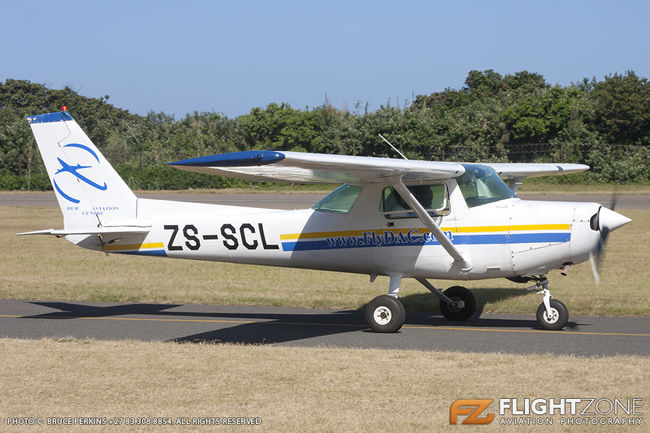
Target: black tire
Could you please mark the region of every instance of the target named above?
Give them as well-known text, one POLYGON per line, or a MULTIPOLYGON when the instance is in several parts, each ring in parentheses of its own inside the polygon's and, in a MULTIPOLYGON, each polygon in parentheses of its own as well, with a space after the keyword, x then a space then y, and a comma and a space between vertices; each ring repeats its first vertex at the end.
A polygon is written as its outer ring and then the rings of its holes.
POLYGON ((367 306, 365 312, 365 316, 367 323, 374 332, 383 333, 391 333, 395 332, 401 328, 405 319, 405 311, 403 306, 397 298, 389 295, 382 295, 373 299, 367 306))
POLYGON ((545 306, 543 302, 538 307, 536 315, 538 323, 541 328, 548 330, 558 330, 564 327, 568 321, 569 317, 569 313, 567 308, 561 301, 554 299, 550 299, 550 306, 554 316, 548 319, 545 306))
POLYGON ((464 306, 461 310, 452 305, 448 305, 445 301, 441 299, 439 306, 441 312, 445 318, 451 321, 463 321, 469 319, 476 311, 476 299, 471 291, 461 286, 453 286, 443 292, 446 296, 454 301, 458 301, 462 300, 464 302, 464 306))
POLYGON ((402 316, 402 322, 404 322, 406 317, 406 312, 402 302, 397 299, 398 302, 397 302, 400 308, 402 316))

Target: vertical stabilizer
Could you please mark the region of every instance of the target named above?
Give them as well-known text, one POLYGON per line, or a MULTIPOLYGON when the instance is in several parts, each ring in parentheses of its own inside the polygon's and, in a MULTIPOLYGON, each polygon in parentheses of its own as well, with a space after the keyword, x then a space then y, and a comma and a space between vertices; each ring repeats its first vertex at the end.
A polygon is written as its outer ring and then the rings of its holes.
POLYGON ((27 117, 33 132, 64 218, 64 228, 69 229, 83 229, 91 227, 99 227, 121 221, 127 221, 136 219, 136 206, 137 198, 68 112, 58 112, 27 117))

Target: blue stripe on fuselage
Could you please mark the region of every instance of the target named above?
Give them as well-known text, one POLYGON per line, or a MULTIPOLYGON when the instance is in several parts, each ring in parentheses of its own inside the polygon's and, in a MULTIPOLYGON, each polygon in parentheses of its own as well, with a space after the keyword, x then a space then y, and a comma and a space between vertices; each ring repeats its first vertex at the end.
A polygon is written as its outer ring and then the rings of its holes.
MULTIPOLYGON (((413 239, 395 237, 389 242, 383 242, 381 237, 370 238, 366 237, 335 237, 321 240, 282 242, 283 251, 301 251, 335 249, 360 248, 399 246, 411 246, 440 245, 434 237, 413 239)), ((452 241, 454 245, 487 245, 533 243, 561 243, 570 241, 571 233, 564 233, 485 234, 481 235, 471 234, 462 235, 454 233, 452 241)))
POLYGON ((167 256, 165 249, 160 249, 162 250, 150 250, 128 251, 109 251, 107 252, 114 253, 134 255, 162 256, 165 257, 167 256))

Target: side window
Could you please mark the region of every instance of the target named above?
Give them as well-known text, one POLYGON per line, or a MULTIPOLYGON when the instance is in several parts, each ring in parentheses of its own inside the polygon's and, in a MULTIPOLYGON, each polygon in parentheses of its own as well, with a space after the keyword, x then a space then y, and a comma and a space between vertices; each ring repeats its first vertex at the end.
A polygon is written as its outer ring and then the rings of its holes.
POLYGON ((337 213, 348 213, 359 196, 361 189, 359 186, 344 184, 319 201, 313 207, 314 210, 337 213))
MULTIPOLYGON (((406 186, 409 190, 428 212, 433 216, 449 214, 450 210, 448 193, 446 184, 436 184, 432 185, 418 185, 406 186)), ((380 211, 387 218, 412 218, 417 216, 392 187, 386 187, 382 192, 380 211)))

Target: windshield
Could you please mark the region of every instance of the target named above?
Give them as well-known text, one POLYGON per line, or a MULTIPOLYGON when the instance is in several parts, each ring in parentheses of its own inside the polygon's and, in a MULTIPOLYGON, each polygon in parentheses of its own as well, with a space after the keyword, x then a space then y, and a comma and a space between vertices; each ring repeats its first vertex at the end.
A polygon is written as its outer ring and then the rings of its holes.
POLYGON ((474 207, 497 201, 515 197, 513 191, 500 179, 495 170, 487 166, 476 164, 462 164, 466 171, 464 174, 456 179, 468 207, 474 207))
POLYGON ((361 188, 357 186, 346 184, 344 184, 326 196, 313 206, 314 210, 338 213, 348 213, 354 204, 359 195, 361 188))

